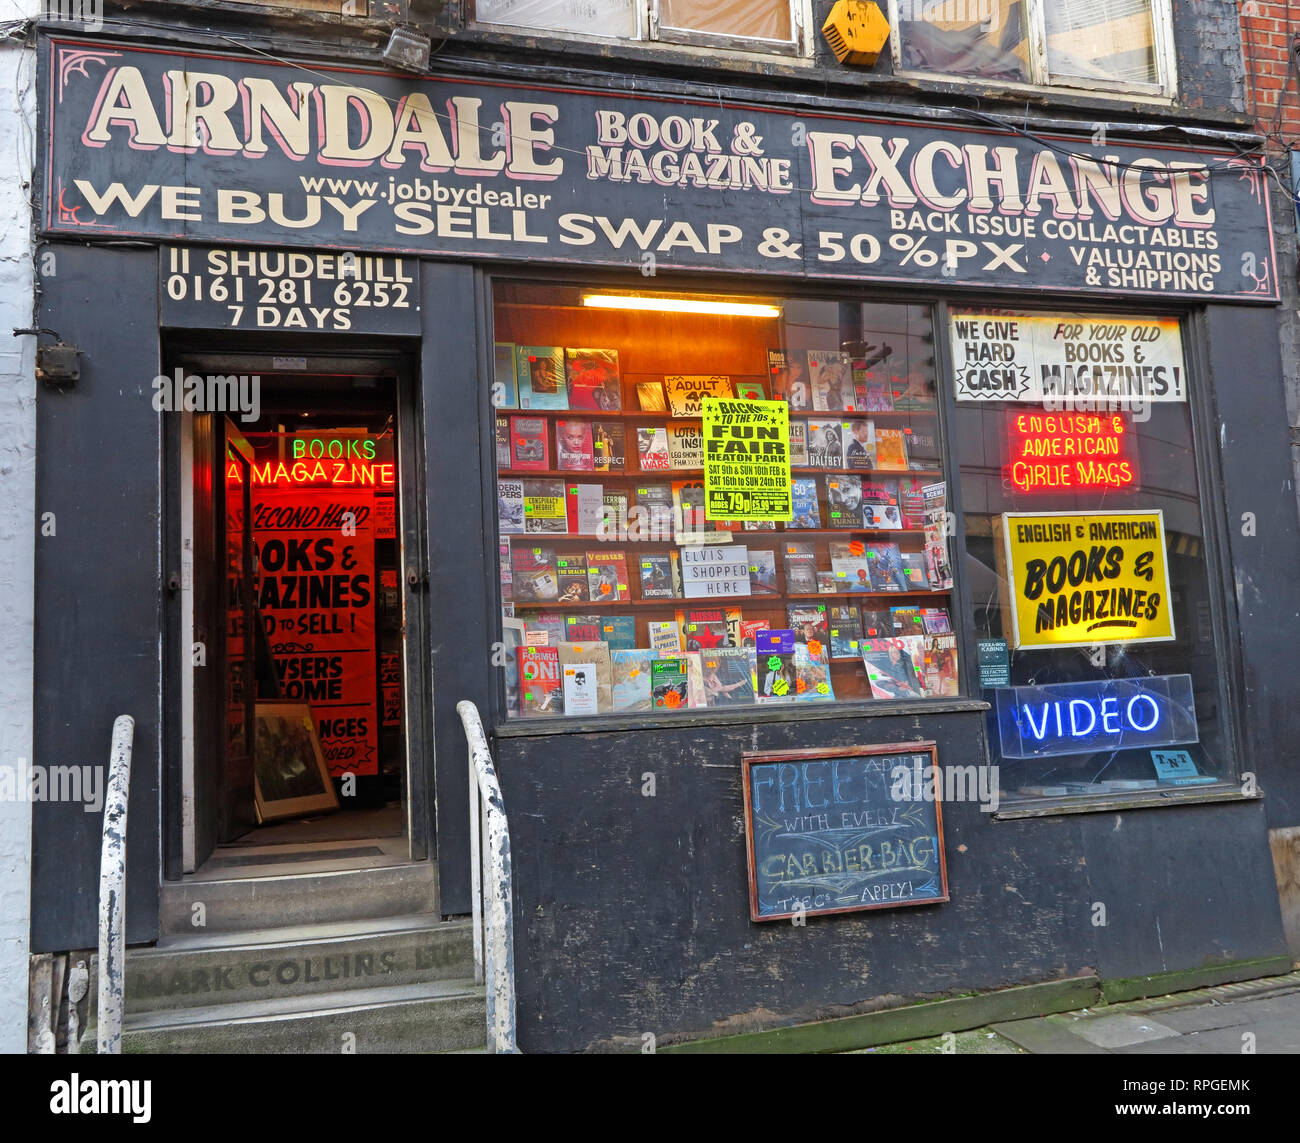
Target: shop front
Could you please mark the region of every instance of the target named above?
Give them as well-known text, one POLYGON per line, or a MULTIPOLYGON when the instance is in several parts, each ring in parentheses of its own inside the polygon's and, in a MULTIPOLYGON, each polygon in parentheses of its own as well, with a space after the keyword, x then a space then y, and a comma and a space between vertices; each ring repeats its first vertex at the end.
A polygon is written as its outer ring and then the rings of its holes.
MULTIPOLYGON (((37 754, 77 754, 123 709, 138 719, 130 846, 129 940, 157 939, 160 888, 194 874, 253 830, 266 847, 309 815, 362 815, 333 839, 389 837, 395 860, 435 863, 441 915, 470 909, 465 740, 455 704, 473 700, 488 726, 511 825, 521 1048, 624 1050, 865 1010, 919 998, 1076 978, 1239 979, 1288 968, 1267 839, 1300 796, 1286 759, 1298 722, 1278 679, 1297 621, 1277 600, 1300 553, 1292 504, 1272 493, 1289 471, 1276 328, 1277 276, 1263 171, 1234 152, 1178 137, 1159 144, 863 116, 833 105, 798 115, 765 103, 506 84, 476 75, 423 78, 51 37, 42 44, 43 234, 58 271, 43 281, 41 323, 80 351, 80 378, 42 393, 40 501, 60 522, 38 553, 37 754)), ((60 951, 93 944, 95 837, 61 807, 37 813, 36 947, 60 951)))

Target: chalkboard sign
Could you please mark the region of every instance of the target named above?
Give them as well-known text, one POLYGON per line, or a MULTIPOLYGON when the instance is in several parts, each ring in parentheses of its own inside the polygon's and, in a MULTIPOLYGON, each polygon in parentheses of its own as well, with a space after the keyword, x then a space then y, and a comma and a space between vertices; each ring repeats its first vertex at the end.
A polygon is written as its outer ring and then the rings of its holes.
POLYGON ((924 781, 937 761, 934 741, 900 744, 742 754, 751 920, 759 921, 948 901, 940 802, 923 796, 935 784, 924 781))

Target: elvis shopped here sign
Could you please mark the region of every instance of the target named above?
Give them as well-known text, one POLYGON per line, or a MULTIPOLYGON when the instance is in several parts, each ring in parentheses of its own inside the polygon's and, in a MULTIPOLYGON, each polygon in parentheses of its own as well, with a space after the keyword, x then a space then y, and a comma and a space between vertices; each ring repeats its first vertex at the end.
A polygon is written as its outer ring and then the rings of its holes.
POLYGON ((678 268, 894 281, 1277 301, 1277 282, 1266 188, 1260 162, 1224 151, 1072 138, 772 110, 764 107, 404 75, 47 37, 43 40, 43 230, 80 239, 137 237, 228 244, 327 247, 439 257, 489 257, 631 266, 649 272, 678 268))

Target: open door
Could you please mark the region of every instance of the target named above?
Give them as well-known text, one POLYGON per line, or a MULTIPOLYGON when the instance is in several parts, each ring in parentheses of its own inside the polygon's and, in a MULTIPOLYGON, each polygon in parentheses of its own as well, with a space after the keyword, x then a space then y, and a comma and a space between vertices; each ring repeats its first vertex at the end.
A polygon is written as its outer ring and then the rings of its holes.
POLYGON ((200 866, 218 846, 255 826, 252 755, 256 693, 253 552, 249 480, 230 483, 224 477, 230 464, 247 474, 252 464, 252 448, 234 424, 221 415, 195 415, 193 430, 193 516, 195 568, 223 568, 221 576, 198 574, 194 580, 194 861, 200 866))

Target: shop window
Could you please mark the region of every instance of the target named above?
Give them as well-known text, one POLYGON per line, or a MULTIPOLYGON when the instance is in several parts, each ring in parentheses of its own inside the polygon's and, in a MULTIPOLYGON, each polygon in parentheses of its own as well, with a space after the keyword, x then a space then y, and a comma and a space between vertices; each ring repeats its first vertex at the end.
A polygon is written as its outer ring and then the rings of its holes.
POLYGON ((1214 628, 1209 556, 1194 445, 1190 389, 1177 319, 962 308, 949 315, 956 405, 954 426, 965 534, 964 567, 978 643, 979 693, 990 702, 990 752, 999 766, 1004 800, 1094 797, 1122 792, 1196 788, 1233 777, 1214 628))
POLYGON ((767 297, 723 298, 502 283, 495 297, 497 507, 507 714, 511 719, 671 712, 939 698, 958 694, 957 644, 951 621, 952 574, 930 308, 767 297))
POLYGON ((1142 94, 1172 94, 1171 16, 1168 0, 891 0, 895 63, 898 70, 1003 83, 1105 88, 1142 94))
POLYGON ((562 32, 617 39, 663 41, 781 52, 803 50, 801 33, 806 17, 807 0, 476 0, 476 19, 482 24, 543 31, 562 32))

